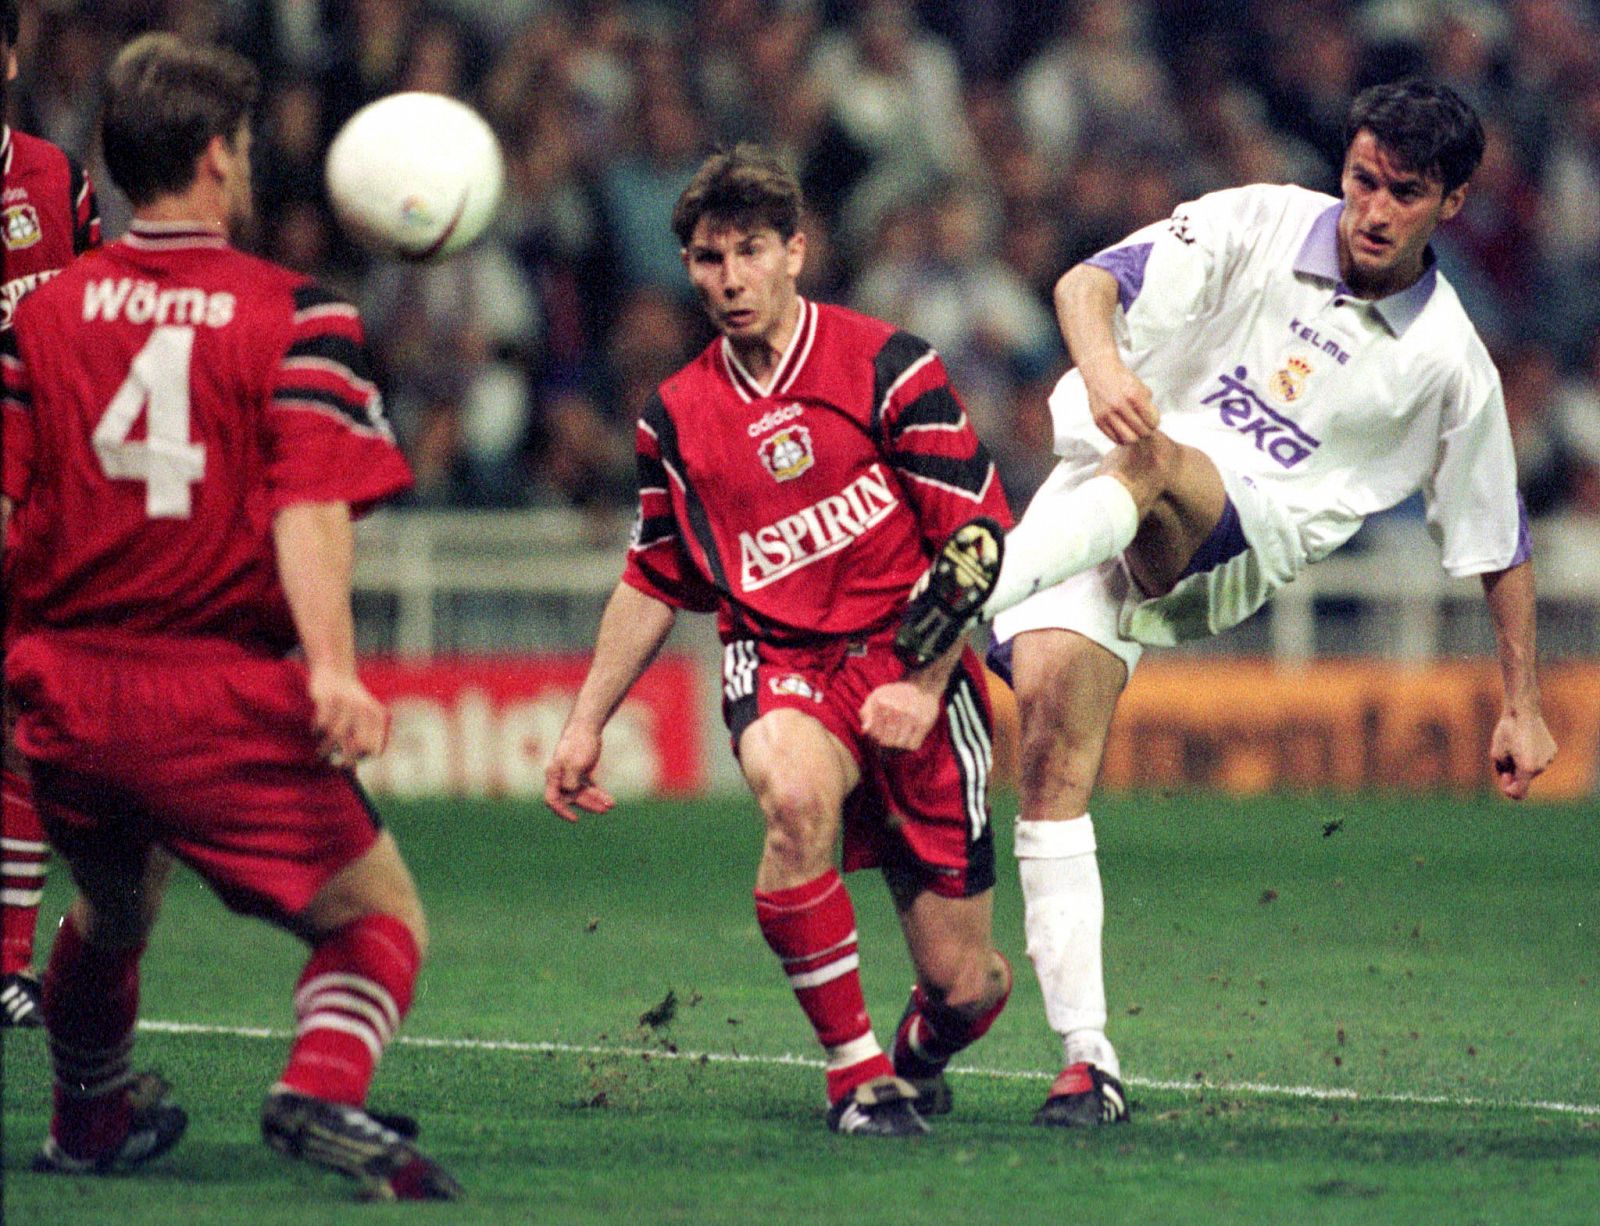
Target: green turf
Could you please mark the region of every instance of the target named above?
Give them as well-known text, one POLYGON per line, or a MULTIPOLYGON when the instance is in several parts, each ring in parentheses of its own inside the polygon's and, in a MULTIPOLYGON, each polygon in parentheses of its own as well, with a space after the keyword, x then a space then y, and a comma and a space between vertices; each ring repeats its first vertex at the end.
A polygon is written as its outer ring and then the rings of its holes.
MULTIPOLYGON (((47 1078, 36 1031, 5 1038, 4 1191, 6 1223, 140 1223, 489 1222, 1592 1222, 1600 1219, 1600 871, 1591 809, 1458 800, 1273 798, 1249 802, 1186 796, 1106 798, 1096 813, 1107 898, 1111 1019, 1137 1109, 1133 1125, 1083 1135, 1027 1126, 1058 1056, 1022 951, 1020 902, 1004 836, 997 906, 999 943, 1021 972, 1012 1006, 954 1079, 959 1104, 929 1138, 907 1143, 835 1138, 823 1129, 820 1072, 779 1058, 815 1055, 804 1023, 754 924, 748 891, 759 836, 747 802, 631 806, 573 829, 531 807, 484 804, 387 806, 430 908, 435 945, 403 1043, 386 1057, 373 1100, 421 1116, 427 1144, 471 1189, 467 1206, 352 1206, 341 1182, 275 1159, 254 1137, 258 1099, 281 1063, 300 951, 288 938, 223 913, 190 876, 180 876, 145 969, 145 1018, 214 1029, 143 1032, 138 1063, 163 1069, 195 1119, 184 1144, 143 1176, 103 1180, 43 1178, 25 1170, 46 1121, 47 1078), (668 1024, 640 1023, 671 992, 676 1008, 668 1024), (276 1038, 216 1031, 225 1027, 269 1028, 276 1038), (1296 1089, 1352 1092, 1353 1098, 1312 1098, 1296 1089)), ((910 975, 880 882, 854 877, 869 1002, 883 1035, 901 1006, 910 975)), ((58 912, 65 896, 57 881, 45 905, 58 912)))

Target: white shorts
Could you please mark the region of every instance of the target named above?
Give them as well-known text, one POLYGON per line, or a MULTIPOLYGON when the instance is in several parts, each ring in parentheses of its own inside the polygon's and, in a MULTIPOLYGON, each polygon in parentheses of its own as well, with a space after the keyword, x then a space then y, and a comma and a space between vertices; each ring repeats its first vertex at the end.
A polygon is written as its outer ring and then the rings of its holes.
MULTIPOLYGON (((1029 629, 1067 629, 1085 636, 1122 659, 1131 675, 1146 646, 1162 646, 1212 636, 1247 619, 1306 565, 1297 530, 1283 509, 1248 477, 1218 467, 1230 505, 1216 531, 1200 548, 1186 573, 1168 594, 1154 598, 1144 597, 1120 556, 1042 591, 996 617, 993 627, 997 647, 1029 629)), ((1081 454, 1061 461, 1030 504, 1024 519, 1051 502, 1050 494, 1079 485, 1098 470, 1100 456, 1081 454)))

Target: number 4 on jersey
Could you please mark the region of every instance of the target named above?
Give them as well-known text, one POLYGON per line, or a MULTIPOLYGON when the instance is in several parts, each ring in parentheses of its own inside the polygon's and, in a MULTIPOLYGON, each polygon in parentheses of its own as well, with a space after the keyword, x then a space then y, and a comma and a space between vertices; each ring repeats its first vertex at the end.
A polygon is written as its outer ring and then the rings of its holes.
POLYGON ((192 511, 192 485, 204 479, 205 448, 190 441, 190 371, 195 329, 188 326, 158 326, 133 360, 128 373, 93 431, 92 443, 104 474, 110 478, 145 482, 147 515, 152 518, 188 518, 192 511), (147 417, 146 439, 132 441, 128 438, 142 411, 147 417))

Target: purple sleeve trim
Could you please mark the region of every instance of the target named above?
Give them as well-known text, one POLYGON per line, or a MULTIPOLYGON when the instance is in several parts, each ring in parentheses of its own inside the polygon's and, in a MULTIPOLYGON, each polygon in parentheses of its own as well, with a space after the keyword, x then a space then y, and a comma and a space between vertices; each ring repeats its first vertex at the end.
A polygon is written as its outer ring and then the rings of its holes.
POLYGON ((1507 569, 1520 565, 1531 558, 1531 536, 1529 518, 1520 492, 1517 497, 1519 517, 1518 537, 1515 552, 1507 569))
POLYGON ((1085 262, 1109 273, 1114 277, 1118 285, 1120 303, 1124 312, 1128 311, 1142 289, 1147 262, 1153 247, 1153 242, 1111 247, 1088 258, 1085 262))

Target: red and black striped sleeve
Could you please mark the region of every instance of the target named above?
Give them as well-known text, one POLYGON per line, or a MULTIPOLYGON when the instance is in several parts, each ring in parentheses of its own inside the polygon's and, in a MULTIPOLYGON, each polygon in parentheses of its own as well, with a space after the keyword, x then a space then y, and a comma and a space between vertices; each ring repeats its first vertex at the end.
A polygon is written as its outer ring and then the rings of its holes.
POLYGON ((923 340, 902 331, 891 336, 874 359, 873 433, 914 499, 924 540, 935 550, 955 528, 978 514, 989 515, 1009 529, 1013 519, 991 456, 979 439, 936 351, 923 340))
POLYGON ((674 607, 705 613, 716 609, 719 595, 695 566, 686 547, 674 509, 673 482, 682 493, 682 475, 672 470, 672 426, 659 393, 650 399, 636 427, 636 466, 639 486, 638 509, 622 581, 674 607))
POLYGON ((315 283, 306 283, 293 290, 293 318, 289 343, 277 365, 267 416, 270 445, 269 482, 273 490, 273 510, 299 502, 349 502, 355 515, 411 487, 411 471, 396 444, 368 358, 362 324, 356 308, 344 298, 315 283))
POLYGON ((100 247, 102 242, 101 220, 92 181, 86 169, 69 155, 68 159, 69 195, 73 220, 73 254, 80 254, 100 247))
POLYGON ((16 504, 24 501, 31 483, 33 460, 35 452, 32 387, 28 372, 21 360, 14 329, 0 330, 0 456, 3 460, 3 470, 0 474, 0 490, 16 504))

